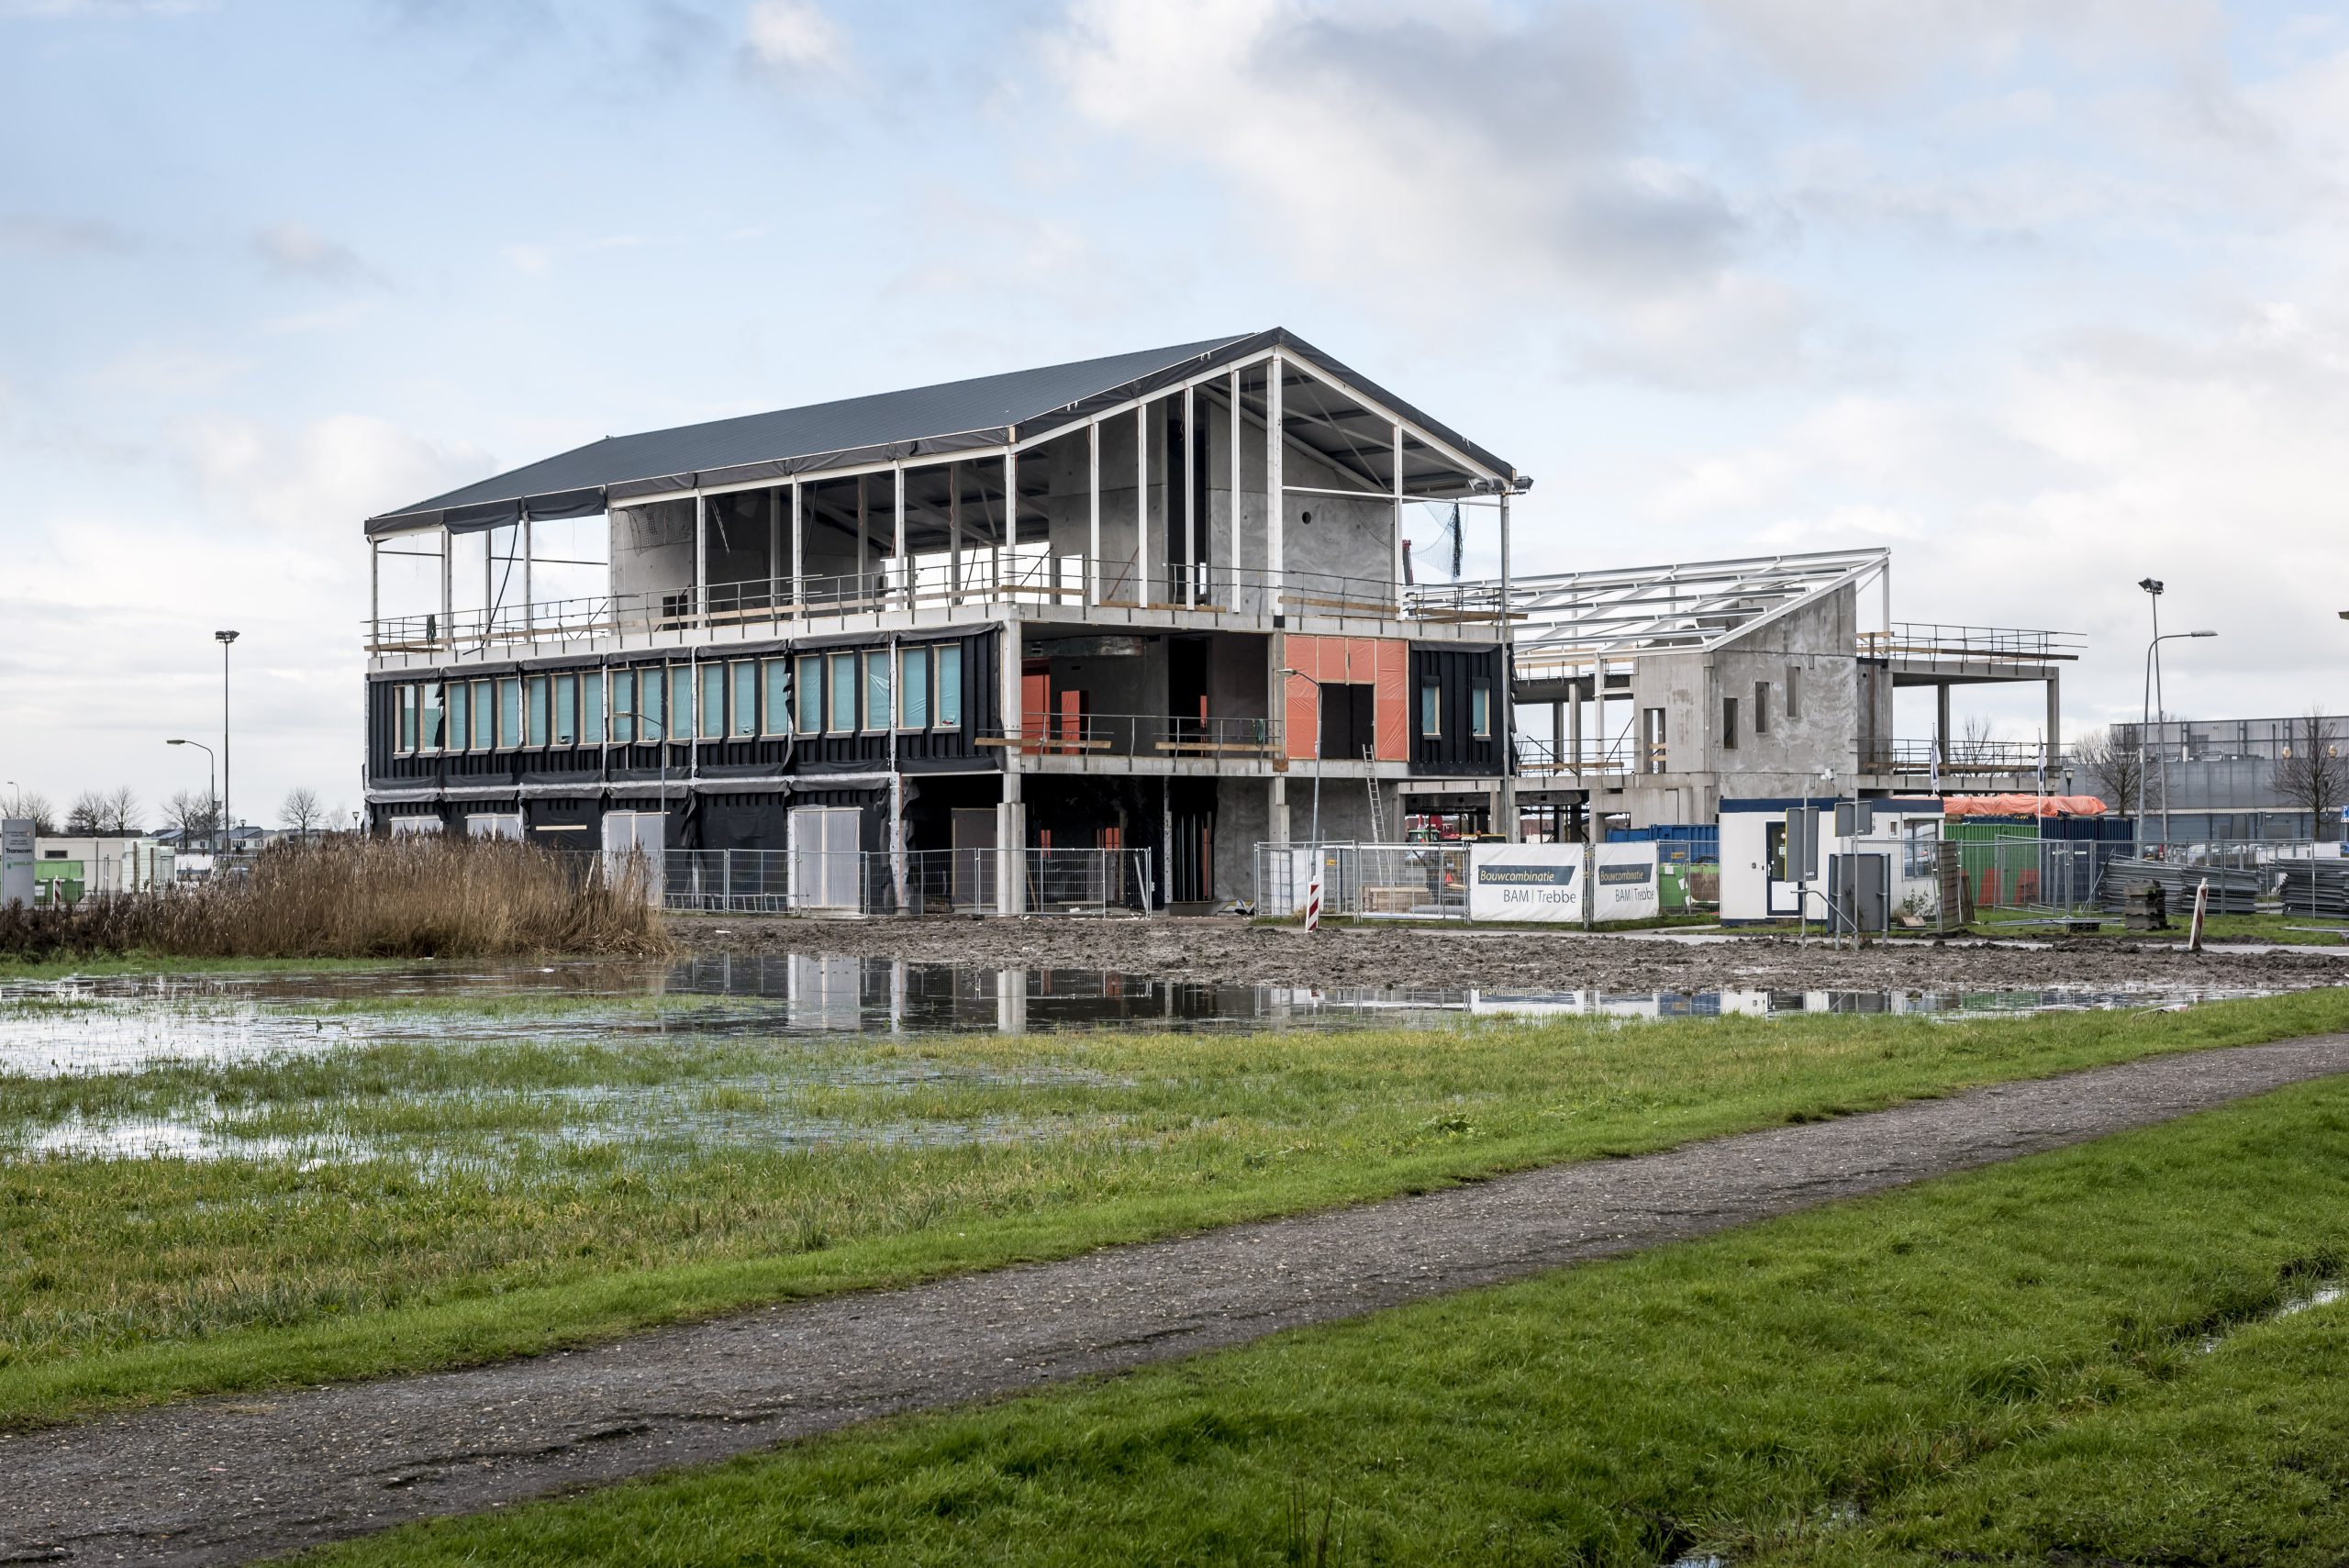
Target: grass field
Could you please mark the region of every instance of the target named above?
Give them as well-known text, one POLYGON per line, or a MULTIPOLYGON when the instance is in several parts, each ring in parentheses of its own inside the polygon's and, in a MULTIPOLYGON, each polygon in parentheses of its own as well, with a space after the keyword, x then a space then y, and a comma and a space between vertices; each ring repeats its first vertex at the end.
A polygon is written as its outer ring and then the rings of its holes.
POLYGON ((729 1464, 554 1503, 403 1529, 318 1555, 337 1566, 448 1563, 1522 1562, 1652 1565, 1716 1553, 1733 1564, 2335 1564, 2349 1557, 2349 1438, 2338 1371, 2349 1343, 2349 1302, 2319 1304, 2349 1259, 2349 1086, 2335 1079, 2138 1133, 1691 1243, 1001 1406, 896 1420, 729 1464))
MULTIPOLYGON (((121 1072, 0 1078, 0 1422, 22 1424, 97 1405, 414 1370, 517 1353, 778 1298, 1051 1256, 1192 1228, 1379 1197, 1514 1167, 1620 1153, 2162 1051, 2349 1028, 2349 991, 2326 990, 2164 1013, 2073 1013, 1954 1023, 1896 1018, 1731 1018, 1619 1027, 1601 1019, 1406 1032, 767 1040, 714 1034, 467 1040, 461 1009, 440 1008, 435 1039, 378 1040, 242 1062, 165 1062, 121 1072), (79 1140, 161 1157, 44 1151, 79 1140)), ((482 1009, 511 1029, 504 1000, 482 1009)))

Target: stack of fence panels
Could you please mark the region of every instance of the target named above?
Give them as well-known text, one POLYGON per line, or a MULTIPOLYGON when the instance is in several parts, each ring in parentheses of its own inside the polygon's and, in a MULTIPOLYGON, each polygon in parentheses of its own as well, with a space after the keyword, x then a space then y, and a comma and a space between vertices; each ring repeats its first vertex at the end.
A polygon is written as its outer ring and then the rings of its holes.
POLYGON ((2280 862, 2282 904, 2286 913, 2349 918, 2349 861, 2332 860, 2280 862))
POLYGON ((2116 856, 2106 867, 2101 885, 2102 904, 2109 909, 2120 910, 2126 888, 2133 884, 2151 883, 2163 886, 2172 919, 2181 918, 2190 911, 2197 886, 2207 880, 2210 887, 2208 908, 2210 913, 2253 914, 2264 875, 2255 870, 2184 865, 2149 860, 2116 856))

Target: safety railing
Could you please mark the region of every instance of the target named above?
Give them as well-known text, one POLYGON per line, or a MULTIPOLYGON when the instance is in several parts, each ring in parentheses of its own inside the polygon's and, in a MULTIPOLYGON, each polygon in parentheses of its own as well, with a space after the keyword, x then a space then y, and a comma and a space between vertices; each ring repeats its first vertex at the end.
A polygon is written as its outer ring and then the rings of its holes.
POLYGON ((1254 620, 1275 615, 1328 620, 1416 618, 1446 623, 1495 617, 1477 609, 1478 595, 1467 589, 1402 589, 1390 578, 1254 568, 1171 565, 1141 570, 1135 562, 997 547, 966 552, 960 561, 926 557, 862 573, 769 577, 495 606, 376 617, 365 623, 370 654, 460 656, 589 640, 643 639, 681 632, 748 633, 812 621, 1018 605, 1081 607, 1104 613, 1178 612, 1254 620))
POLYGON ((1460 844, 1370 844, 1335 842, 1317 844, 1258 844, 1253 852, 1253 909, 1260 917, 1302 916, 1317 865, 1322 883, 1322 918, 1365 920, 1379 918, 1467 919, 1469 848, 1460 844))
POLYGON ((985 848, 892 851, 731 849, 665 851, 649 884, 662 908, 680 913, 870 916, 1019 913, 1057 915, 1145 912, 1158 901, 1150 849, 1091 847, 1004 851, 985 848), (1008 910, 1001 882, 1008 862, 1019 879, 1017 911, 1008 910))
POLYGON ((1628 734, 1610 740, 1587 736, 1578 742, 1569 740, 1562 743, 1520 733, 1514 741, 1519 772, 1525 774, 1629 773, 1632 768, 1633 745, 1628 734))
POLYGON ((2030 628, 1998 628, 1941 623, 1893 622, 1886 631, 1861 631, 1858 640, 1862 657, 1934 662, 2041 663, 2077 660, 2085 645, 2085 638, 2077 633, 2030 628))
POLYGON ((1282 732, 1278 720, 1252 717, 1197 717, 1161 715, 1110 715, 1049 712, 1025 716, 1018 732, 996 730, 977 736, 975 744, 1036 757, 1145 757, 1254 761, 1283 759, 1282 732))
POLYGON ((2041 742, 1960 739, 1939 746, 1931 739, 1862 741, 1858 749, 1859 772, 1871 774, 1927 777, 1937 771, 1947 779, 1987 775, 2009 776, 2035 773, 2046 761, 2050 778, 2057 777, 2060 771, 2041 742))

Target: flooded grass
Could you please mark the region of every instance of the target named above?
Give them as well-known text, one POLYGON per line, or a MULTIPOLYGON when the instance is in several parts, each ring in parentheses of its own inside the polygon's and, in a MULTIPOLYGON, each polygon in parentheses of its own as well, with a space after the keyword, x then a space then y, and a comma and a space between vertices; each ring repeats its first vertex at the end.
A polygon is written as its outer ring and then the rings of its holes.
POLYGON ((11 1059, 0 1071, 0 1421, 23 1421, 92 1404, 448 1365, 804 1294, 891 1282, 1393 1194, 1538 1163, 1639 1151, 1736 1129, 1833 1116, 1961 1087, 2170 1051, 2321 1032, 2349 1026, 2349 991, 2319 990, 2166 1013, 2068 1012, 2018 1018, 1729 1017, 1627 1026, 1607 1018, 1486 1019, 1442 1030, 896 1035, 659 1026, 616 1031, 596 1006, 533 1025, 502 1012, 305 1016, 288 1000, 232 1002, 286 1035, 245 1051, 167 1019, 136 1053, 11 1059))
POLYGON ((2338 1307, 2293 1309, 2349 1257, 2349 1087, 2337 1078, 2080 1147, 1684 1244, 1019 1400, 871 1424, 719 1466, 391 1532, 304 1559, 323 1565, 744 1562, 861 1564, 1314 1562, 1313 1543, 1341 1536, 1347 1562, 1565 1562, 1652 1568, 1658 1564, 2205 1563, 2329 1566, 2349 1559, 2349 1428, 2339 1419, 2339 1365, 2349 1326, 2338 1307), (2215 1319, 2235 1324, 2221 1354, 2193 1354, 2195 1337, 2215 1319))

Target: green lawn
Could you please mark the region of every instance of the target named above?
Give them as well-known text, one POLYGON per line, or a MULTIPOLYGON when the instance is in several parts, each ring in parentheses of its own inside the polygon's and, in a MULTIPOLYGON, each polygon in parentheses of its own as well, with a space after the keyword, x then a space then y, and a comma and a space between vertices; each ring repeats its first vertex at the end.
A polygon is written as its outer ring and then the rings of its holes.
MULTIPOLYGON (((1218 1223, 1381 1197, 1504 1169, 1614 1154, 2151 1053, 2349 1029, 2349 990, 2327 990, 2165 1013, 2072 1013, 1953 1023, 1898 1017, 1487 1024, 1458 1030, 782 1040, 685 1032, 602 1037, 558 1007, 540 1039, 465 1039, 462 1009, 438 1008, 431 1039, 383 1039, 247 1062, 180 1062, 80 1076, 0 1075, 0 1419, 24 1424, 97 1405, 416 1370, 531 1351, 779 1298, 1038 1258, 1218 1223), (127 1159, 36 1152, 61 1135, 160 1128, 202 1142, 195 1153, 127 1159)), ((480 1017, 512 1032, 509 1004, 494 999, 480 1017)))
POLYGON ((718 1467, 490 1515, 406 1529, 318 1554, 335 1563, 1567 1563, 1651 1565, 1714 1551, 1734 1563, 2336 1564, 2349 1557, 2349 1434, 2339 1368, 2349 1347, 2349 1301, 2291 1311, 2349 1262, 2349 1084, 2334 1079, 2139 1133, 1601 1265, 1579 1268, 1106 1382, 979 1408, 897 1419, 718 1467))

